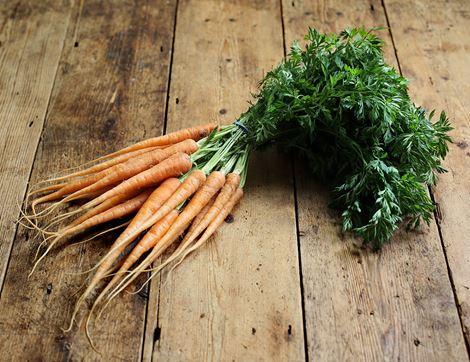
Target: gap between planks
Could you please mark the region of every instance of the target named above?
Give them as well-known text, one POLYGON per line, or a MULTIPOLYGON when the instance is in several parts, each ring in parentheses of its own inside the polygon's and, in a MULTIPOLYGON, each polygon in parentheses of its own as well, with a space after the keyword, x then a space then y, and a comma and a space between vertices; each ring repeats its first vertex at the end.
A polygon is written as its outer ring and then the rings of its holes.
MULTIPOLYGON (((305 309, 305 295, 302 260, 302 256, 300 242, 299 212, 298 195, 296 173, 296 165, 295 160, 290 159, 291 167, 291 175, 293 182, 294 202, 295 224, 297 248, 297 256, 298 260, 301 304, 301 309, 303 328, 303 333, 304 353, 305 361, 309 361, 309 355, 307 339, 307 327, 305 309)), ((287 56, 287 52, 288 46, 286 42, 285 24, 284 17, 283 0, 279 0, 280 15, 281 19, 284 60, 287 56)))
MULTIPOLYGON (((157 280, 152 280, 147 287, 147 299, 144 320, 144 326, 141 344, 141 361, 149 360, 153 362, 153 351, 156 344, 160 342, 161 329, 159 324, 160 312, 161 285, 162 281, 162 274, 160 273, 157 280), (156 313, 155 326, 150 326, 153 328, 151 332, 147 333, 149 327, 148 318, 149 313, 151 289, 155 287, 155 283, 157 288, 157 294, 156 313), (148 336, 152 336, 151 343, 151 347, 147 352, 146 347, 146 340, 148 336)), ((169 103, 170 99, 171 77, 173 69, 173 59, 175 44, 177 21, 179 5, 179 0, 176 0, 173 19, 173 24, 172 41, 170 53, 170 60, 168 72, 168 76, 167 89, 163 127, 163 134, 166 134, 167 130, 169 103)), ((149 271, 149 276, 152 274, 149 271)))

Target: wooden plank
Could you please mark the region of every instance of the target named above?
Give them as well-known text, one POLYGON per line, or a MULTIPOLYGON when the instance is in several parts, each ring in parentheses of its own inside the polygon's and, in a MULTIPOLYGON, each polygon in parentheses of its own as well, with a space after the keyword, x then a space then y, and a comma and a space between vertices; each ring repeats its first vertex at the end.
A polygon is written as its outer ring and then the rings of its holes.
MULTIPOLYGON (((107 3, 96 0, 88 1, 75 9, 75 21, 69 29, 44 133, 32 176, 33 183, 57 170, 80 163, 145 137, 162 133, 165 110, 176 1, 122 1, 107 3)), ((66 360, 140 360, 146 305, 146 299, 126 295, 116 301, 93 331, 95 342, 101 352, 101 356, 91 350, 82 328, 75 327, 71 333, 64 334, 58 329, 68 323, 75 298, 73 294, 84 281, 85 276, 69 274, 86 270, 93 266, 105 252, 113 235, 79 247, 59 248, 51 254, 31 278, 26 279, 37 244, 28 240, 33 235, 20 228, 13 250, 0 303, 0 350, 9 352, 13 360, 66 360)))
MULTIPOLYGON (((328 208, 329 199, 327 188, 311 181, 311 175, 297 172, 299 223, 307 340, 309 359, 332 360, 466 360, 466 352, 436 224, 417 232, 407 233, 401 231, 378 254, 357 246, 358 240, 341 234, 338 214, 328 208)), ((288 44, 294 39, 302 37, 308 26, 313 26, 322 31, 339 31, 348 26, 362 24, 366 26, 387 26, 386 18, 380 1, 297 1, 283 1, 283 9, 286 40, 288 44)), ((382 32, 389 47, 386 51, 388 59, 392 61, 393 49, 387 33, 382 32)), ((410 18, 417 15, 412 11, 407 13, 410 18)))
POLYGON ((450 146, 450 152, 445 164, 449 172, 441 177, 439 182, 433 193, 439 208, 438 219, 461 314, 461 318, 468 343, 470 339, 470 246, 469 240, 470 230, 470 211, 468 206, 470 198, 470 100, 468 96, 470 92, 470 40, 468 36, 468 30, 470 19, 470 1, 437 1, 429 2, 420 0, 412 2, 394 0, 385 2, 393 32, 399 58, 403 73, 411 80, 410 91, 418 103, 430 109, 445 110, 450 118, 455 129, 451 134, 455 143, 450 146))
MULTIPOLYGON (((235 214, 233 224, 223 226, 217 237, 208 245, 190 257, 168 277, 164 275, 163 280, 168 282, 161 287, 159 320, 147 323, 148 334, 157 340, 152 351, 144 351, 144 359, 171 360, 304 360, 303 333, 292 178, 288 161, 280 157, 274 151, 256 155, 251 163, 245 197, 235 214)), ((246 108, 250 93, 264 74, 282 59, 283 50, 279 3, 275 1, 192 1, 184 0, 179 2, 169 109, 168 129, 172 130, 209 120, 232 121, 246 108)), ((149 315, 155 315, 155 311, 149 308, 149 315)), ((150 298, 157 298, 154 291, 150 298)), ((158 289, 157 282, 151 288, 158 289)))
POLYGON ((18 203, 23 199, 27 185, 50 97, 69 20, 69 9, 58 5, 59 1, 47 1, 41 4, 32 2, 0 2, 0 117, 2 124, 0 135, 0 192, 3 196, 0 211, 0 233, 2 237, 0 244, 0 291, 2 286, 16 229, 15 221, 19 215, 18 203))

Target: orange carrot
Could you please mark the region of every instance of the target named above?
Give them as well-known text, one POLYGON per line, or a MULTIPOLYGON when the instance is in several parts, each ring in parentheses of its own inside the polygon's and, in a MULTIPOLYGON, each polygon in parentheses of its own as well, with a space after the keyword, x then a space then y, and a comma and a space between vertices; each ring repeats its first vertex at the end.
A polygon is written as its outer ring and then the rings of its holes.
MULTIPOLYGON (((170 272, 175 268, 192 252, 196 250, 201 247, 204 243, 208 241, 209 239, 220 226, 239 201, 243 196, 243 190, 239 187, 232 195, 229 200, 224 206, 220 212, 212 221, 207 228, 203 234, 194 245, 187 249, 185 253, 181 257, 177 264, 174 265, 170 271, 170 272)), ((159 268, 155 270, 149 278, 151 278, 163 268, 159 268)))
POLYGON ((180 130, 161 136, 147 139, 97 159, 98 160, 105 158, 114 157, 126 153, 140 149, 145 148, 159 146, 165 146, 177 143, 187 139, 192 139, 196 141, 207 136, 209 133, 217 127, 217 123, 211 123, 207 124, 188 128, 180 130))
POLYGON ((211 207, 207 211, 199 220, 194 219, 193 224, 195 226, 190 228, 180 244, 173 254, 165 260, 163 264, 159 266, 160 270, 180 256, 199 235, 210 225, 212 221, 216 219, 218 215, 222 213, 226 205, 238 187, 240 182, 240 175, 236 173, 231 173, 227 175, 225 183, 211 207))
MULTIPOLYGON (((199 170, 194 170, 189 175, 181 184, 179 187, 163 205, 143 224, 132 232, 124 233, 118 238, 111 248, 111 249, 100 261, 102 264, 84 294, 77 303, 78 305, 92 291, 101 278, 102 279, 110 268, 111 264, 140 233, 153 226, 168 214, 173 212, 174 209, 184 202, 199 189, 200 185, 206 181, 205 173, 199 170)), ((78 307, 76 306, 69 329, 71 328, 74 317, 78 310, 78 307)))
MULTIPOLYGON (((107 200, 93 208, 74 220, 58 232, 62 232, 69 228, 73 227, 80 224, 86 220, 107 210, 114 206, 115 206, 129 198, 135 196, 135 191, 134 194, 119 194, 107 200)), ((80 209, 75 211, 81 211, 80 209)))
POLYGON ((164 160, 158 164, 124 181, 109 191, 96 198, 84 205, 84 208, 90 208, 120 193, 127 193, 137 188, 141 189, 155 185, 168 178, 181 175, 190 170, 192 163, 189 156, 184 153, 177 153, 172 156, 164 160))
POLYGON ((116 240, 111 247, 109 252, 104 256, 98 264, 102 264, 96 275, 106 273, 110 266, 123 251, 128 244, 133 241, 133 239, 128 241, 125 245, 120 243, 121 241, 136 230, 141 224, 147 220, 160 209, 180 186, 180 181, 174 177, 166 180, 156 189, 152 193, 135 217, 124 231, 116 240))
POLYGON ((33 267, 30 275, 32 274, 39 263, 48 253, 54 245, 65 237, 77 234, 97 225, 131 214, 140 208, 148 198, 151 192, 147 190, 135 197, 111 208, 101 213, 90 218, 82 223, 57 234, 51 242, 46 250, 36 262, 33 267))
MULTIPOLYGON (((67 183, 59 189, 53 192, 40 197, 33 200, 31 206, 34 213, 35 207, 39 204, 44 203, 49 201, 53 201, 61 198, 69 194, 86 187, 94 183, 105 175, 99 173, 98 174, 94 174, 87 177, 83 178, 67 183)), ((105 172, 105 170, 101 172, 105 172)))
POLYGON ((121 265, 119 269, 103 290, 101 292, 95 301, 93 307, 95 307, 112 287, 118 282, 135 262, 146 252, 154 246, 152 240, 159 240, 167 232, 179 214, 177 210, 173 210, 159 221, 150 229, 146 235, 148 235, 147 242, 139 242, 134 248, 121 265))
MULTIPOLYGON (((133 197, 137 195, 141 190, 135 190, 135 192, 127 194, 120 194, 107 200, 91 209, 79 217, 74 220, 69 224, 61 228, 58 232, 62 232, 69 228, 77 225, 90 218, 91 217, 96 215, 133 197)), ((44 232, 53 226, 72 216, 77 214, 83 212, 82 206, 72 211, 60 214, 53 218, 49 224, 44 228, 44 232)), ((95 193, 92 198, 99 196, 101 193, 97 194, 95 193)), ((111 189, 106 187, 102 193, 111 189)))
POLYGON ((225 177, 224 173, 217 171, 213 171, 208 177, 205 183, 196 193, 180 214, 168 231, 160 240, 155 240, 152 234, 147 233, 140 242, 145 245, 149 244, 154 245, 152 252, 146 257, 142 263, 138 266, 128 275, 127 275, 115 289, 110 297, 112 299, 129 284, 143 271, 153 262, 181 235, 191 222, 210 200, 223 186, 225 182, 225 177))
POLYGON ((77 302, 73 313, 69 329, 72 327, 74 318, 81 304, 94 289, 99 282, 108 272, 114 262, 125 249, 140 233, 139 228, 142 223, 163 207, 161 206, 167 202, 181 185, 179 180, 175 178, 169 178, 162 183, 149 197, 145 203, 122 234, 118 237, 112 246, 110 251, 98 262, 99 267, 86 290, 80 297, 77 302))
POLYGON ((184 238, 186 238, 193 233, 197 226, 198 226, 205 216, 214 203, 215 199, 215 194, 212 198, 206 205, 196 216, 191 223, 190 227, 186 230, 184 238))
POLYGON ((78 180, 70 182, 60 189, 50 194, 44 196, 33 201, 32 205, 33 209, 39 204, 44 202, 56 200, 67 195, 69 195, 59 203, 62 203, 76 199, 83 194, 96 191, 113 184, 136 175, 148 169, 174 154, 180 152, 191 153, 197 150, 197 143, 193 140, 187 140, 161 150, 159 149, 144 153, 144 154, 130 159, 125 162, 115 165, 100 172, 78 180))
POLYGON ((59 233, 65 236, 69 236, 83 231, 92 227, 103 223, 109 221, 131 214, 135 211, 139 210, 149 197, 151 193, 151 190, 146 190, 138 195, 122 203, 112 207, 98 214, 91 217, 79 224, 69 228, 66 230, 59 233))
MULTIPOLYGON (((122 163, 128 160, 156 149, 156 147, 149 147, 134 151, 123 154, 111 159, 101 163, 94 165, 83 170, 80 170, 63 176, 52 178, 47 180, 41 181, 41 183, 48 182, 53 182, 62 181, 99 172, 106 169, 118 164, 122 163)), ((40 192, 41 189, 33 192, 40 192)))
POLYGON ((28 193, 27 197, 40 193, 43 193, 51 191, 55 191, 61 188, 67 184, 65 183, 54 184, 36 190, 32 190, 28 193))
POLYGON ((164 205, 141 226, 137 233, 141 233, 152 226, 164 216, 184 202, 196 192, 199 188, 206 180, 205 173, 201 171, 196 169, 191 172, 187 178, 183 181, 181 185, 164 205))
POLYGON ((53 209, 57 205, 52 205, 44 210, 38 214, 34 213, 35 206, 42 203, 59 199, 68 195, 76 191, 84 188, 96 182, 105 177, 112 172, 112 168, 109 168, 94 174, 89 175, 83 178, 80 178, 76 180, 72 180, 66 183, 59 189, 54 192, 45 195, 41 197, 34 200, 31 205, 34 215, 38 215, 43 214, 47 210, 53 209))
MULTIPOLYGON (((113 244, 109 251, 101 260, 102 265, 96 274, 104 275, 109 267, 110 263, 113 263, 124 250, 139 234, 152 226, 168 214, 192 195, 206 179, 205 174, 199 170, 195 170, 181 183, 175 179, 178 185, 173 186, 173 192, 171 196, 166 194, 164 198, 159 196, 160 201, 155 209, 144 211, 145 205, 139 212, 135 219, 139 218, 142 222, 136 223, 133 222, 118 238, 113 244)), ((151 199, 153 195, 149 199, 148 204, 152 205, 156 204, 151 199)), ((155 198, 159 197, 156 194, 155 198)), ((89 284, 93 284, 94 280, 93 281, 89 284)))
POLYGON ((131 159, 124 163, 119 164, 115 166, 110 174, 91 185, 75 192, 64 199, 66 201, 73 200, 84 194, 100 190, 107 186, 120 181, 128 179, 158 164, 164 160, 177 153, 182 152, 188 154, 195 152, 198 148, 197 144, 193 139, 188 139, 163 149, 158 149, 144 154, 138 157, 131 159))

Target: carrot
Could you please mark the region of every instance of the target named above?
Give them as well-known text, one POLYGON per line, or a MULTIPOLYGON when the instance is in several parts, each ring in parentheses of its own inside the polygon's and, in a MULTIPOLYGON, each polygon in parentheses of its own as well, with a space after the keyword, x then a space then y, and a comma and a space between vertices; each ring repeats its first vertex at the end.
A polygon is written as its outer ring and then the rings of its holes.
POLYGON ((98 305, 101 300, 106 294, 122 277, 142 255, 154 246, 151 240, 159 240, 168 230, 179 214, 177 210, 173 210, 154 225, 147 233, 148 237, 146 242, 139 242, 134 248, 124 261, 117 272, 116 272, 111 280, 101 292, 95 301, 90 313, 91 315, 95 306, 98 305))
POLYGON ((166 180, 156 189, 155 189, 129 225, 113 244, 110 250, 101 260, 98 264, 99 264, 103 261, 101 268, 104 274, 110 266, 129 243, 133 241, 133 239, 128 241, 125 245, 120 242, 130 234, 152 215, 159 210, 162 206, 171 196, 180 185, 180 181, 174 177, 166 180))
MULTIPOLYGON (((64 231, 68 228, 75 226, 96 215, 113 207, 129 198, 133 197, 137 194, 139 190, 135 190, 135 192, 127 194, 119 194, 106 200, 100 204, 89 210, 85 213, 76 219, 59 231, 64 231)), ((76 209, 73 213, 83 211, 80 209, 76 209)))
POLYGON ((162 207, 135 231, 130 237, 136 236, 147 229, 151 227, 158 221, 172 210, 182 204, 198 190, 202 183, 206 181, 205 173, 201 171, 196 169, 191 172, 188 177, 184 179, 180 186, 162 207))
MULTIPOLYGON (((174 209, 184 202, 197 191, 202 183, 206 181, 205 173, 199 170, 195 170, 190 173, 188 177, 184 179, 180 186, 160 209, 139 228, 122 238, 122 240, 116 240, 116 241, 108 254, 104 256, 102 260, 106 260, 106 264, 110 264, 108 259, 111 258, 113 261, 124 249, 130 243, 143 231, 151 227, 168 214, 173 212, 174 209), (111 256, 112 252, 115 256, 111 256)), ((97 281, 92 280, 88 288, 93 290, 92 284, 96 285, 97 281)), ((99 271, 106 269, 103 265, 99 271)), ((105 272, 101 272, 101 279, 105 272)))
POLYGON ((150 244, 154 245, 152 252, 145 258, 143 262, 121 281, 121 282, 115 289, 109 299, 113 298, 128 285, 158 257, 181 235, 191 222, 210 200, 223 186, 225 182, 225 177, 224 173, 217 171, 213 171, 208 177, 205 183, 196 193, 177 218, 168 231, 160 240, 155 240, 151 234, 147 233, 140 242, 145 245, 150 244))
MULTIPOLYGON (((121 278, 126 271, 141 257, 137 254, 141 255, 147 251, 152 246, 148 246, 147 250, 142 249, 140 253, 134 253, 137 249, 146 247, 140 242, 133 250, 133 251, 124 261, 117 272, 113 274, 114 276, 98 296, 92 306, 87 319, 85 328, 87 337, 92 345, 93 345, 92 339, 89 330, 89 323, 95 309, 106 294, 121 278)), ((147 234, 151 233, 153 237, 158 240, 160 238, 165 234, 179 214, 176 210, 173 210, 169 213, 152 227, 147 234)))
POLYGON ((180 152, 191 153, 198 149, 197 143, 193 140, 187 140, 171 146, 164 149, 151 151, 122 163, 116 165, 101 172, 79 180, 71 182, 57 191, 42 197, 33 201, 32 205, 33 211, 37 204, 58 199, 67 195, 64 199, 52 206, 46 209, 51 211, 60 204, 79 198, 81 195, 96 191, 113 184, 136 175, 146 170, 164 160, 174 154, 180 152))
POLYGON ((28 198, 33 195, 40 193, 43 193, 51 191, 55 191, 61 188, 67 184, 65 183, 61 183, 63 184, 58 183, 60 184, 55 184, 40 188, 40 189, 29 191, 29 192, 26 197, 28 198))
POLYGON ((55 244, 65 237, 74 235, 84 231, 94 226, 131 214, 140 208, 148 198, 151 192, 147 190, 135 197, 90 218, 82 223, 57 234, 51 242, 46 250, 36 262, 34 265, 30 274, 31 275, 41 260, 45 257, 55 244))
MULTIPOLYGON (((135 190, 144 188, 158 184, 161 181, 169 177, 178 176, 189 170, 191 167, 191 161, 188 155, 184 153, 178 152, 172 156, 164 160, 158 164, 126 180, 110 190, 103 193, 81 207, 81 211, 89 209, 105 201, 110 198, 122 193, 126 194, 135 190)), ((52 209, 46 209, 41 212, 47 211, 46 215, 51 212, 56 207, 63 203, 66 199, 63 200, 53 205, 52 209)))
MULTIPOLYGON (((135 196, 142 190, 136 190, 136 192, 122 195, 121 194, 109 199, 97 206, 87 212, 59 230, 58 232, 63 231, 67 228, 77 225, 89 218, 102 212, 126 200, 135 196)), ((44 234, 53 226, 72 216, 84 211, 82 207, 76 209, 69 212, 63 213, 60 214, 51 219, 50 223, 45 226, 42 230, 44 234)), ((111 189, 113 187, 109 187, 104 189, 101 193, 95 193, 88 195, 84 195, 88 198, 92 199, 98 196, 102 193, 111 189)))
POLYGON ((207 211, 199 220, 195 219, 191 227, 176 250, 171 256, 167 258, 163 264, 159 266, 160 270, 180 256, 199 235, 210 225, 212 221, 216 219, 218 215, 222 213, 227 203, 235 192, 239 185, 240 181, 240 175, 236 173, 231 173, 227 175, 225 183, 211 207, 207 211))
MULTIPOLYGON (((206 179, 205 174, 197 169, 191 173, 181 184, 177 179, 173 189, 173 193, 164 197, 151 195, 147 203, 154 207, 146 211, 145 208, 147 204, 142 207, 135 219, 140 219, 142 223, 133 222, 119 237, 113 244, 109 252, 98 262, 103 264, 100 269, 101 278, 110 266, 131 242, 143 231, 154 225, 192 195, 206 179), (156 204, 151 197, 159 198, 160 202, 156 204)), ((94 284, 93 280, 90 284, 94 284)), ((167 179, 165 183, 169 181, 167 179)))
MULTIPOLYGON (((129 194, 119 194, 109 199, 89 210, 82 215, 75 219, 67 225, 58 231, 63 232, 68 229, 80 224, 90 218, 101 213, 122 202, 131 197, 136 196, 129 194)), ((69 213, 63 214, 61 219, 58 221, 62 221, 63 219, 73 215, 82 211, 80 207, 79 209, 73 211, 69 213)))
MULTIPOLYGON (((33 215, 35 216, 43 214, 46 210, 50 210, 51 207, 47 208, 39 213, 35 213, 35 207, 40 204, 45 202, 52 201, 59 199, 69 194, 86 187, 94 183, 105 175, 98 173, 89 176, 85 178, 80 179, 67 183, 59 189, 51 193, 45 195, 41 197, 37 198, 32 201, 31 206, 33 211, 33 215)), ((102 171, 105 172, 106 170, 102 171)))
POLYGON ((140 234, 139 227, 144 222, 152 215, 162 208, 162 205, 166 203, 169 198, 181 187, 180 181, 175 178, 169 178, 162 183, 150 196, 125 230, 116 240, 112 246, 110 251, 98 262, 99 267, 86 290, 77 301, 68 330, 72 327, 74 318, 82 301, 90 294, 98 283, 106 274, 114 262, 129 244, 140 234))
POLYGON ((180 130, 161 136, 148 139, 137 143, 97 159, 98 160, 105 158, 114 157, 126 153, 140 149, 145 148, 159 146, 165 146, 177 143, 187 139, 192 139, 196 141, 207 136, 209 133, 217 127, 217 123, 209 123, 202 125, 188 128, 180 130))
POLYGON ((151 194, 151 190, 146 190, 134 197, 110 208, 89 218, 78 224, 68 228, 58 233, 63 236, 69 236, 83 231, 92 227, 103 223, 109 221, 125 216, 132 213, 137 210, 139 210, 149 197, 151 194))
MULTIPOLYGON (((224 206, 219 214, 216 215, 203 234, 195 244, 188 249, 186 251, 181 257, 177 264, 173 266, 169 273, 175 268, 192 252, 196 250, 201 247, 204 243, 208 241, 209 239, 220 226, 239 201, 243 196, 243 191, 241 188, 237 188, 237 189, 232 195, 228 202, 224 206)), ((153 277, 157 273, 162 269, 158 268, 157 270, 153 272, 149 279, 153 277)))
POLYGON ((84 188, 98 181, 112 172, 112 168, 108 168, 98 173, 89 175, 87 177, 76 179, 78 180, 72 180, 66 183, 59 189, 54 192, 45 195, 41 197, 36 199, 31 203, 31 207, 33 211, 32 217, 38 218, 39 214, 45 216, 53 210, 59 205, 65 201, 55 203, 38 213, 35 212, 35 207, 39 204, 50 201, 53 201, 64 197, 74 192, 84 188))
POLYGON ((195 152, 198 148, 197 144, 193 139, 188 139, 163 149, 159 149, 146 153, 139 157, 130 159, 124 163, 113 166, 113 170, 110 174, 91 185, 75 192, 64 199, 64 201, 68 201, 73 200, 84 194, 96 191, 119 181, 125 180, 142 172, 158 164, 176 153, 181 152, 188 154, 195 152))
POLYGON ((191 223, 190 227, 189 227, 185 233, 185 238, 186 238, 193 233, 197 226, 198 226, 214 203, 215 199, 215 194, 211 199, 206 205, 196 216, 191 223))
MULTIPOLYGON (((80 170, 66 175, 53 178, 41 181, 39 183, 51 182, 64 181, 69 179, 88 175, 99 172, 106 169, 140 155, 154 150, 157 148, 155 147, 148 147, 131 152, 120 155, 119 156, 98 164, 94 165, 83 170, 80 170)), ((36 193, 42 190, 47 191, 48 187, 44 188, 32 192, 36 193)), ((55 185, 53 185, 48 188, 52 189, 55 185)))
POLYGON ((85 209, 93 207, 109 198, 121 193, 127 193, 138 188, 142 189, 143 188, 155 185, 164 180, 170 177, 179 176, 190 170, 192 163, 189 156, 187 154, 179 152, 164 160, 158 164, 124 181, 112 189, 84 205, 85 209))

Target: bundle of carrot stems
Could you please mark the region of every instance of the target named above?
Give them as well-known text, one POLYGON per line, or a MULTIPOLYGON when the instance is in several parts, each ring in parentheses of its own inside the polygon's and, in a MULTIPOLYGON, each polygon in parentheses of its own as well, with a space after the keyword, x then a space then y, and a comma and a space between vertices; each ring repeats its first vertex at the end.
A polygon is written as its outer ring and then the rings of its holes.
POLYGON ((77 300, 69 328, 84 301, 93 296, 103 281, 108 280, 95 298, 88 319, 100 305, 102 309, 140 275, 150 270, 147 282, 168 265, 176 266, 190 254, 206 243, 241 199, 246 178, 249 156, 252 151, 275 142, 297 153, 313 170, 317 177, 328 182, 331 187, 334 206, 339 209, 343 220, 343 230, 352 232, 378 247, 390 239, 400 223, 406 220, 415 228, 421 219, 429 223, 434 206, 425 187, 436 183, 436 173, 444 171, 441 162, 448 150, 450 124, 443 112, 434 124, 423 109, 415 106, 408 96, 406 80, 383 61, 381 40, 370 30, 357 28, 344 30, 340 35, 326 34, 310 29, 306 38, 308 42, 304 50, 296 43, 287 58, 264 77, 254 103, 234 123, 222 126, 211 123, 148 139, 94 160, 78 171, 45 181, 48 185, 30 190, 27 200, 32 197, 31 212, 22 216, 29 226, 42 232, 45 250, 37 255, 33 271, 53 247, 70 237, 112 220, 128 218, 124 229, 93 269, 93 273, 86 289, 77 300), (56 213, 67 203, 85 198, 85 203, 70 212, 56 213), (157 265, 159 258, 176 240, 181 240, 177 248, 162 262, 157 265), (39 210, 39 204, 52 203, 39 210), (47 217, 46 226, 40 223, 47 217))

